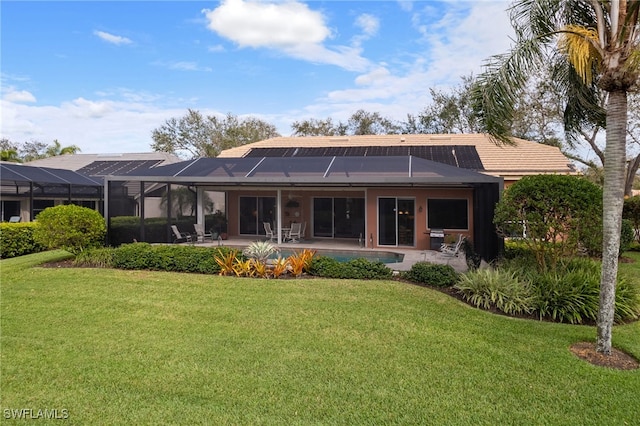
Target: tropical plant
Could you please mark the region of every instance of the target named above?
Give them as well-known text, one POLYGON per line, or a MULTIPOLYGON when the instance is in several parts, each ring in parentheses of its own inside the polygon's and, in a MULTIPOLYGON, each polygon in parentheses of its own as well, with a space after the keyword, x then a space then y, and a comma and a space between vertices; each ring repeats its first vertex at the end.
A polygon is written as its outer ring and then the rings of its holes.
POLYGON ((236 273, 234 268, 239 252, 238 250, 233 249, 228 251, 218 250, 216 255, 214 255, 214 259, 220 267, 219 275, 231 275, 236 273))
POLYGON ((514 114, 514 106, 531 72, 550 63, 554 64, 554 81, 568 101, 565 118, 565 128, 568 133, 574 132, 584 120, 598 123, 598 117, 605 117, 606 129, 606 157, 604 166, 603 225, 603 257, 597 326, 596 347, 598 352, 610 355, 615 306, 615 296, 625 175, 627 120, 628 106, 627 95, 637 84, 640 73, 640 2, 621 0, 577 0, 569 1, 517 0, 510 8, 512 24, 516 33, 515 43, 508 53, 496 56, 489 61, 487 70, 479 77, 474 97, 484 129, 500 141, 510 143, 509 126, 514 114), (603 110, 599 103, 598 89, 607 93, 607 102, 603 110))
POLYGON ((271 265, 271 274, 274 278, 278 278, 283 275, 287 273, 289 265, 288 259, 278 256, 278 258, 273 261, 271 265))
POLYGON ((519 279, 517 273, 501 269, 487 269, 474 270, 462 275, 454 287, 468 303, 483 309, 497 309, 507 314, 525 314, 533 311, 534 300, 531 287, 527 282, 519 279))
POLYGON ((265 263, 268 259, 271 256, 275 253, 279 252, 279 248, 270 242, 268 241, 255 241, 250 244, 243 250, 243 254, 247 257, 254 259, 259 262, 265 263))
POLYGON ((300 252, 297 252, 288 257, 288 261, 290 266, 291 273, 296 277, 301 276, 303 272, 308 272, 313 258, 316 252, 315 250, 304 249, 300 252))

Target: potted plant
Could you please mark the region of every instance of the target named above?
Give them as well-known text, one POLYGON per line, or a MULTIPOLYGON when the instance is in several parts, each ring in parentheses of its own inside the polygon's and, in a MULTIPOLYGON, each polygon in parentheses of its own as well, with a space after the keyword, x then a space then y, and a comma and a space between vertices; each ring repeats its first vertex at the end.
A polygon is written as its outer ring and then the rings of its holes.
POLYGON ((216 210, 213 215, 213 219, 212 234, 216 233, 224 240, 228 239, 227 228, 227 219, 224 213, 220 210, 216 210))

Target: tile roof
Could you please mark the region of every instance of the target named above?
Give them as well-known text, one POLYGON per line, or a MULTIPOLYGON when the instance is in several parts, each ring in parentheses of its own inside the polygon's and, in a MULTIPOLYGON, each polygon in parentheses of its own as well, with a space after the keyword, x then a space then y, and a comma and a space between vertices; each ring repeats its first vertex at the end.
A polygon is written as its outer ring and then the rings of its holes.
POLYGON ((414 145, 436 146, 449 145, 470 145, 475 147, 484 167, 484 173, 514 179, 527 175, 545 173, 575 173, 575 169, 567 157, 563 155, 558 148, 520 139, 514 138, 514 145, 501 145, 496 143, 486 134, 404 134, 402 135, 374 135, 323 137, 277 137, 254 143, 232 148, 221 152, 219 157, 245 157, 252 148, 295 147, 299 148, 316 147, 340 147, 414 145))

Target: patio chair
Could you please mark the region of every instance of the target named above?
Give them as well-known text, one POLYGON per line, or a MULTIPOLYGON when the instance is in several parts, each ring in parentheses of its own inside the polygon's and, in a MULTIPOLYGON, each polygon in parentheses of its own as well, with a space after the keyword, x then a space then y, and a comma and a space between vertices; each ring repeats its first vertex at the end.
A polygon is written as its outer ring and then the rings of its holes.
POLYGON ((465 239, 464 234, 459 234, 456 243, 443 243, 440 248, 440 251, 444 256, 457 257, 460 252, 461 252, 463 243, 465 239))
POLYGON ((19 216, 11 216, 9 220, 10 223, 17 223, 21 221, 21 217, 19 216))
POLYGON ((302 224, 297 222, 291 224, 291 228, 286 236, 285 240, 289 242, 296 243, 298 243, 301 237, 301 232, 302 224))
POLYGON ((196 237, 196 241, 199 242, 204 242, 208 239, 213 242, 212 234, 210 233, 206 233, 204 224, 199 224, 195 223, 194 226, 196 237))
POLYGON ((270 223, 268 222, 263 222, 263 225, 265 230, 266 236, 269 240, 269 241, 273 241, 277 239, 277 237, 275 233, 273 231, 270 223))
POLYGON ((171 228, 174 235, 174 239, 173 243, 190 242, 192 242, 192 238, 191 234, 187 233, 180 232, 177 227, 176 225, 171 225, 171 228))

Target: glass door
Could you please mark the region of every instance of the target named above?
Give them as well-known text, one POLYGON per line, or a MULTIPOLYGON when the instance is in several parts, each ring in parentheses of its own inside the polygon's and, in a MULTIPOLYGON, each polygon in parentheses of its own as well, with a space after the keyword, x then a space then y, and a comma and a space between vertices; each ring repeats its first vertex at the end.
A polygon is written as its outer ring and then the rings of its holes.
POLYGON ((276 197, 240 197, 239 211, 240 217, 240 235, 265 235, 265 230, 262 222, 267 222, 271 223, 273 228, 276 217, 276 197))
POLYGON ((401 199, 393 197, 382 197, 378 199, 378 245, 401 246, 413 246, 415 238, 415 200, 411 199, 401 199))

